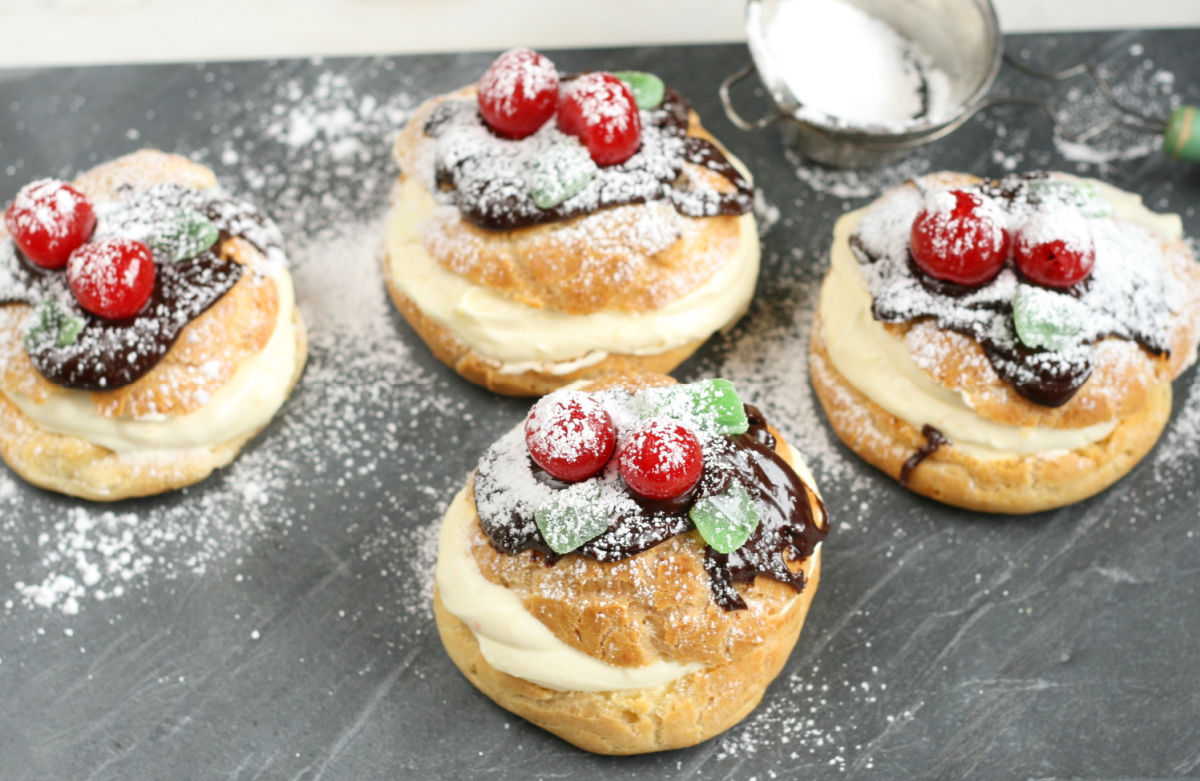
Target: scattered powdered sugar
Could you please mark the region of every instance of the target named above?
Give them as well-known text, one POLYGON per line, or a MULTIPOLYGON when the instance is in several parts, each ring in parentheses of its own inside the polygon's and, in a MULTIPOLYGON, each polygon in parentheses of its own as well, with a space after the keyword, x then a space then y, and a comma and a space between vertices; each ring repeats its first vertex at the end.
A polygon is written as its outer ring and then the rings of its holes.
MULTIPOLYGON (((771 294, 756 297, 747 316, 734 329, 715 337, 715 350, 689 374, 694 377, 722 376, 734 383, 743 402, 759 406, 770 421, 813 471, 818 485, 837 483, 840 502, 866 510, 879 495, 876 476, 864 471, 856 457, 843 447, 822 417, 809 377, 807 337, 811 333, 822 269, 804 263, 802 254, 796 254, 793 263, 780 268, 794 270, 789 274, 782 270, 771 294)), ((830 508, 834 533, 839 535, 853 526, 853 521, 830 508)))
MULTIPOLYGON (((1056 129, 1054 140, 1056 151, 1081 171, 1097 169, 1103 172, 1115 163, 1141 158, 1160 152, 1163 140, 1159 133, 1120 124, 1083 141, 1072 140, 1056 129)), ((1148 58, 1140 61, 1127 61, 1108 64, 1101 72, 1110 83, 1114 96, 1125 105, 1150 117, 1165 120, 1183 100, 1174 90, 1175 78, 1173 72, 1155 68, 1153 61, 1148 58)), ((1053 99, 1056 109, 1071 133, 1082 133, 1103 123, 1120 118, 1122 112, 1105 101, 1099 89, 1088 81, 1068 88, 1062 98, 1053 99)))
POLYGON ((904 38, 885 22, 842 0, 781 0, 762 33, 757 31, 755 22, 749 24, 751 35, 761 35, 769 59, 768 78, 777 80, 801 104, 796 116, 827 124, 900 130, 917 121, 941 122, 952 109, 949 78, 924 48, 904 38))
POLYGON ((791 761, 790 769, 794 772, 800 769, 841 772, 871 770, 875 766, 867 739, 876 740, 894 727, 912 721, 921 706, 919 702, 896 714, 878 714, 879 703, 887 700, 888 683, 874 680, 881 670, 873 665, 868 673, 859 679, 831 677, 825 669, 833 664, 814 664, 807 670, 788 673, 777 680, 774 687, 784 689, 785 695, 766 698, 739 728, 718 738, 716 760, 743 759, 765 750, 778 751, 778 747, 784 747, 782 755, 791 761), (876 714, 870 726, 860 722, 830 723, 827 714, 832 711, 876 714))
MULTIPOLYGON (((5 570, 12 598, 0 601, 4 611, 22 606, 68 614, 86 611, 90 602, 130 596, 150 585, 236 569, 242 555, 265 533, 286 539, 297 525, 304 526, 315 504, 301 498, 314 489, 314 476, 344 473, 335 485, 372 484, 389 497, 388 487, 424 482, 443 497, 463 475, 446 476, 406 429, 422 415, 463 417, 463 401, 429 392, 435 379, 413 359, 378 272, 387 192, 396 170, 389 162, 390 142, 414 100, 402 91, 385 102, 356 92, 345 77, 324 72, 311 81, 296 79, 274 86, 274 103, 264 110, 259 131, 267 140, 246 141, 236 132, 223 142, 222 161, 245 161, 247 165, 223 175, 227 189, 257 203, 278 220, 291 256, 298 306, 308 325, 309 359, 304 377, 271 426, 229 466, 199 485, 125 509, 72 501, 48 501, 7 472, 0 473, 0 549, 22 550, 25 563, 5 570), (275 147, 251 156, 248 151, 273 143, 275 147)), ((363 557, 387 557, 384 566, 416 567, 412 579, 423 584, 432 578, 436 514, 422 510, 423 524, 396 530, 387 525, 362 542, 363 557), (422 552, 399 558, 383 539, 399 536, 422 552)), ((415 590, 397 596, 405 608, 428 614, 430 602, 415 590)))
POLYGON ((930 171, 930 161, 923 157, 909 157, 890 165, 868 170, 855 170, 830 168, 808 161, 793 149, 785 148, 785 156, 794 169, 797 177, 817 193, 843 199, 853 199, 871 197, 930 171))

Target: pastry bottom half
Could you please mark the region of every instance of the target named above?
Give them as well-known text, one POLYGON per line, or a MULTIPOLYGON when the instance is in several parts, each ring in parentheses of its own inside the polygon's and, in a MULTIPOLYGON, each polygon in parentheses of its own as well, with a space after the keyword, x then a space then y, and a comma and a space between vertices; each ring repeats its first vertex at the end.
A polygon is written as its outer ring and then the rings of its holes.
MULTIPOLYGON (((944 503, 976 511, 1017 514, 1037 512, 1065 506, 1097 494, 1124 476, 1149 452, 1166 426, 1172 407, 1172 390, 1169 381, 1149 389, 1145 406, 1120 420, 1107 438, 1083 448, 997 458, 978 458, 949 443, 937 449, 912 470, 905 485, 915 492, 944 503)), ((850 384, 829 358, 819 313, 814 323, 809 355, 811 381, 835 432, 847 447, 871 464, 899 481, 904 464, 926 443, 920 429, 882 409, 850 384)))
MULTIPOLYGON (((113 501, 162 493, 199 482, 216 469, 229 464, 262 427, 246 435, 205 448, 149 451, 143 454, 120 454, 79 437, 48 432, 40 428, 0 392, 0 456, 14 472, 38 487, 95 501, 113 501)), ((307 353, 306 329, 296 310, 292 315, 297 348, 294 369, 288 388, 289 395, 302 373, 307 353)))
POLYGON ((498 394, 514 396, 542 396, 578 380, 644 373, 667 374, 692 355, 703 343, 704 339, 694 340, 660 353, 644 355, 609 354, 602 360, 567 373, 558 373, 533 369, 522 372, 506 373, 499 364, 476 353, 452 331, 429 318, 400 289, 391 279, 390 270, 391 264, 385 255, 384 272, 391 299, 409 324, 430 348, 436 357, 465 379, 498 394))
POLYGON ((623 755, 675 749, 694 745, 727 730, 748 715, 760 702, 767 687, 783 667, 798 638, 820 578, 820 547, 804 564, 807 584, 795 598, 779 627, 736 659, 702 668, 669 683, 651 688, 601 692, 561 691, 547 688, 494 669, 482 655, 476 638, 467 625, 446 610, 435 589, 434 616, 444 647, 456 666, 471 683, 501 707, 583 749, 600 754, 623 755))

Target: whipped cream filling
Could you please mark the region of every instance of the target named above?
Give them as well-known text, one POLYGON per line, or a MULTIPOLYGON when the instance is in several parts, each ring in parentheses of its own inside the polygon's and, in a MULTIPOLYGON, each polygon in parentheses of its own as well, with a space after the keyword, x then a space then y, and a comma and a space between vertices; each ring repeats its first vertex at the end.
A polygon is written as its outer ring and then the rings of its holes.
POLYGON ((277 318, 272 335, 261 351, 242 362, 232 377, 199 409, 182 415, 156 415, 137 417, 108 417, 97 414, 91 392, 74 390, 53 394, 41 404, 22 394, 2 390, 8 399, 42 430, 83 439, 123 455, 134 455, 139 453, 207 448, 252 434, 268 422, 287 397, 295 367, 297 345, 294 321, 294 293, 290 273, 278 267, 269 275, 276 284, 279 302, 277 318))
MULTIPOLYGON (((823 283, 818 306, 830 360, 841 375, 857 390, 880 407, 918 429, 927 423, 942 431, 953 445, 978 458, 1001 458, 1045 452, 1078 449, 1106 439, 1116 426, 1115 420, 1075 429, 1009 425, 989 420, 974 410, 964 394, 939 385, 913 360, 904 341, 888 332, 872 313, 872 299, 848 240, 869 206, 843 215, 835 225, 830 272, 823 283)), ((1174 239, 1182 235, 1181 219, 1175 214, 1155 214, 1144 207, 1139 196, 1093 180, 1099 194, 1112 204, 1115 216, 1174 239)))
MULTIPOLYGON (((617 691, 662 686, 702 668, 700 663, 681 664, 662 660, 641 667, 619 667, 594 658, 564 643, 525 608, 521 601, 511 590, 485 579, 470 551, 470 536, 477 522, 464 488, 456 495, 446 514, 440 531, 435 580, 444 608, 467 626, 478 641, 482 655, 496 669, 550 689, 565 691, 617 691)), ((801 479, 816 491, 809 467, 788 444, 787 458, 801 479)))
POLYGON ((608 309, 580 316, 524 305, 488 287, 476 284, 442 266, 423 248, 420 227, 437 205, 427 190, 410 175, 398 189, 396 206, 388 227, 386 239, 392 282, 431 320, 454 333, 477 354, 498 364, 503 373, 521 373, 531 370, 563 375, 600 362, 610 354, 647 355, 660 353, 708 336, 741 318, 753 297, 759 265, 759 245, 753 213, 738 217, 741 239, 737 253, 700 287, 657 310, 633 313, 608 309))
POLYGON ((620 667, 601 661, 565 644, 528 611, 513 591, 485 579, 470 551, 470 535, 477 522, 463 488, 456 496, 445 515, 440 534, 435 578, 439 594, 446 609, 470 628, 479 643, 481 653, 490 665, 501 671, 530 681, 546 688, 564 691, 614 691, 654 687, 667 684, 702 667, 699 663, 682 664, 660 661, 637 667, 620 667))

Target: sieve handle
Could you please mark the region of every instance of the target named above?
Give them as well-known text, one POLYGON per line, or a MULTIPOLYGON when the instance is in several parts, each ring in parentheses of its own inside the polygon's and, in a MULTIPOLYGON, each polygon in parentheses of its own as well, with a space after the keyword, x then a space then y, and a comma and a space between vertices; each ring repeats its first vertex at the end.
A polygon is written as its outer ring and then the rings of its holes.
POLYGON ((732 86, 748 76, 754 69, 753 62, 723 80, 719 88, 719 95, 727 118, 737 127, 743 130, 750 131, 761 129, 778 121, 786 116, 780 112, 765 116, 753 121, 745 119, 734 107, 730 93, 732 86))
POLYGON ((1200 108, 1189 105, 1182 105, 1175 109, 1168 120, 1163 142, 1163 152, 1171 157, 1191 162, 1200 162, 1200 108))

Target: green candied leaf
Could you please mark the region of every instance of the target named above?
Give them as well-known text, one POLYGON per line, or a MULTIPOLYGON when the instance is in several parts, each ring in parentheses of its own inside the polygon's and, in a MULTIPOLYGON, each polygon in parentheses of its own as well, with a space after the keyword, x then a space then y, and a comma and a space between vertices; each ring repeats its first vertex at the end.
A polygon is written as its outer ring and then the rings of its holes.
POLYGON ((647 110, 659 107, 663 100, 665 92, 665 85, 659 77, 652 73, 637 71, 619 71, 612 74, 628 85, 639 109, 647 110))
POLYGON ((723 434, 740 434, 745 432, 749 425, 742 403, 732 383, 726 379, 716 378, 689 384, 680 384, 643 390, 635 398, 635 410, 641 419, 668 418, 711 432, 723 434))
POLYGON ((1112 207, 1108 200, 1102 197, 1094 183, 1085 180, 1050 178, 1029 180, 1028 185, 1032 194, 1037 202, 1060 201, 1077 208, 1085 218, 1100 218, 1109 216, 1112 212, 1112 207))
POLYGON ((526 169, 526 179, 534 202, 540 209, 551 209, 584 190, 596 175, 597 167, 586 148, 576 141, 554 144, 542 154, 531 160, 526 169))
POLYGON ((707 544, 720 553, 730 553, 742 546, 760 522, 760 516, 757 506, 741 483, 733 483, 731 487, 722 493, 705 497, 697 501, 689 512, 691 520, 707 544))
POLYGON ((741 434, 748 430, 749 424, 743 404, 732 383, 724 378, 715 378, 685 386, 691 394, 694 413, 704 422, 712 421, 712 425, 721 433, 726 435, 741 434))
POLYGON ((82 318, 66 315, 60 321, 56 341, 57 347, 66 347, 76 343, 85 323, 82 318))
POLYGON ((599 503, 600 489, 595 480, 576 484, 558 492, 535 512, 535 521, 547 544, 554 552, 561 554, 569 553, 607 531, 609 523, 608 509, 599 503))
POLYGON ((1018 286, 1013 302, 1013 322, 1018 337, 1022 343, 1031 348, 1055 351, 1063 349, 1082 328, 1085 320, 1082 305, 1074 298, 1066 294, 1053 292, 1044 288, 1023 284, 1018 286))
POLYGON ((56 299, 50 298, 39 303, 33 312, 33 323, 26 331, 24 342, 27 351, 34 351, 49 346, 65 347, 75 344, 85 324, 84 320, 65 311, 56 299))
POLYGON ((219 238, 219 229, 203 215, 193 209, 182 207, 171 212, 165 222, 156 232, 149 242, 153 250, 176 262, 196 256, 213 246, 219 238))

